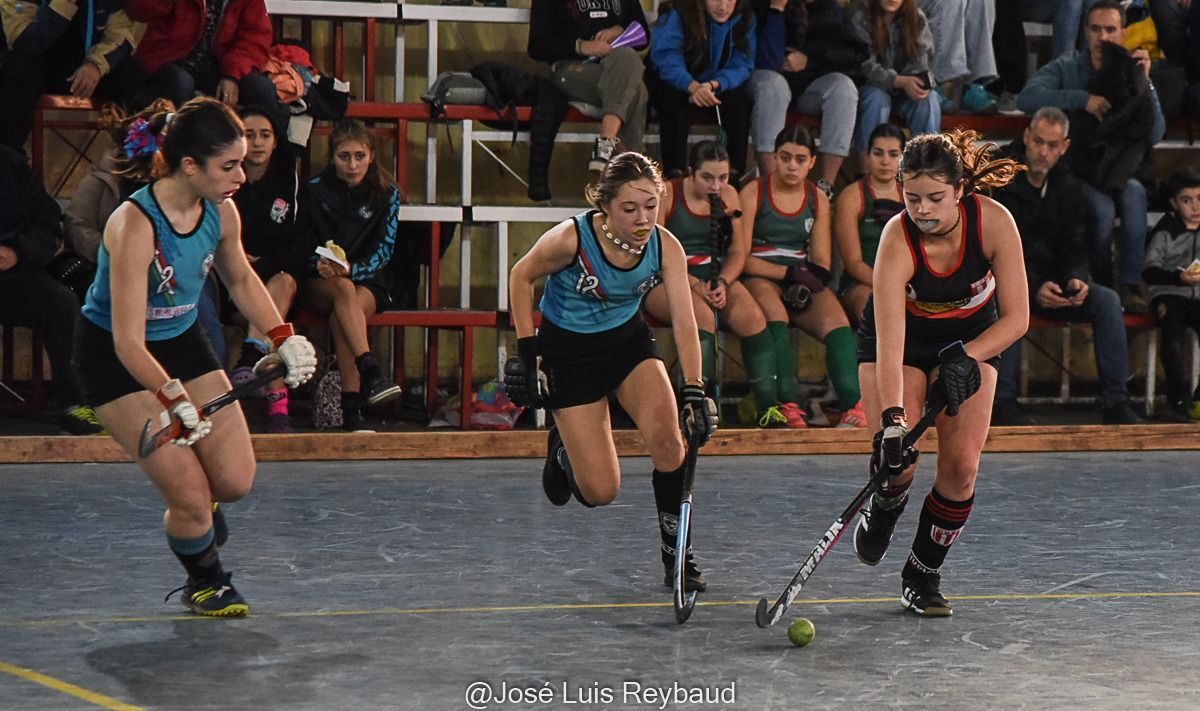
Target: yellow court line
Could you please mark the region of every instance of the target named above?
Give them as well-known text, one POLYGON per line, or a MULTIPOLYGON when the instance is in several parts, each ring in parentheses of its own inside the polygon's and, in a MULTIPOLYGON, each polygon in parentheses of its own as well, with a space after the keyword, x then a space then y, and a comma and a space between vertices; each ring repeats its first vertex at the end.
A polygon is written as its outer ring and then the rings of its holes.
POLYGON ((134 706, 102 694, 85 689, 26 668, 20 667, 0 661, 0 671, 33 682, 113 711, 145 711, 140 707, 134 706))
MULTIPOLYGON (((350 610, 331 610, 254 613, 250 619, 281 619, 416 615, 510 613, 619 609, 660 608, 672 607, 672 602, 625 602, 621 603, 573 603, 494 606, 419 608, 389 608, 350 610)), ((1161 591, 1157 592, 1103 592, 957 595, 947 598, 953 601, 1021 601, 1154 598, 1200 598, 1200 591, 1161 591)), ((145 623, 173 621, 191 621, 232 624, 228 621, 194 615, 163 615, 153 616, 97 618, 55 618, 35 620, 0 621, 0 628, 30 628, 56 626, 145 623)), ((889 603, 897 600, 898 596, 815 599, 797 599, 792 606, 866 604, 889 603)), ((696 605, 706 607, 757 606, 757 600, 730 600, 726 601, 698 601, 696 605)))

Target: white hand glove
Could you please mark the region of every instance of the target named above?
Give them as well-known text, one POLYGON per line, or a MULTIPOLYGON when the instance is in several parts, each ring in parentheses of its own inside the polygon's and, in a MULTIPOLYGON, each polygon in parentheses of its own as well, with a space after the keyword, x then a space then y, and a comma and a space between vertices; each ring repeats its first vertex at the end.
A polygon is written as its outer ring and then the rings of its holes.
POLYGON ((292 324, 286 323, 276 327, 267 333, 272 342, 276 352, 283 360, 288 370, 287 374, 284 380, 287 387, 295 387, 309 380, 315 372, 317 364, 315 350, 311 344, 305 337, 295 334, 292 324))
POLYGON ((181 435, 171 441, 182 446, 190 446, 208 434, 212 428, 212 422, 201 417, 200 413, 190 401, 186 392, 178 379, 173 379, 168 381, 155 393, 159 401, 163 404, 171 418, 178 420, 182 428, 181 435))

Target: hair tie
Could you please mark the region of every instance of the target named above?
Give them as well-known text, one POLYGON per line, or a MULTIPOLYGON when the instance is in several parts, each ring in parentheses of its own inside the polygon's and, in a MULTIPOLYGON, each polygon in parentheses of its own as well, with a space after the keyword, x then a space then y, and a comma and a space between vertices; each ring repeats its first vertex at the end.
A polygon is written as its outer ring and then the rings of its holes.
POLYGON ((151 129, 149 123, 143 118, 137 118, 128 127, 123 147, 126 154, 129 158, 137 158, 155 154, 159 147, 157 138, 151 129))

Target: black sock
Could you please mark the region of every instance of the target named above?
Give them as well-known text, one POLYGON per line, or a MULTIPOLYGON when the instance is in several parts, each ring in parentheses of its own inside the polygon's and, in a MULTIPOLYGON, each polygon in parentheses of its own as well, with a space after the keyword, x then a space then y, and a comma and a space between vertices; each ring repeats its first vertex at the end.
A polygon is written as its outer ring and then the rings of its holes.
POLYGON ((196 539, 179 539, 168 535, 168 544, 187 572, 190 581, 197 583, 207 582, 217 579, 223 572, 213 530, 211 527, 204 535, 196 539))
POLYGON ((932 489, 924 502, 911 552, 904 568, 903 575, 908 578, 912 574, 927 574, 938 573, 944 562, 950 547, 958 538, 972 510, 974 496, 964 501, 951 501, 932 489))
POLYGON ((372 354, 368 351, 356 357, 355 362, 357 368, 364 383, 373 381, 378 379, 380 371, 378 364, 372 354))
MULTIPOLYGON (((652 480, 660 530, 662 560, 667 564, 673 564, 676 553, 678 522, 683 485, 683 464, 675 470, 666 472, 655 469, 652 474, 652 480)), ((689 552, 691 547, 690 530, 687 545, 689 552)))

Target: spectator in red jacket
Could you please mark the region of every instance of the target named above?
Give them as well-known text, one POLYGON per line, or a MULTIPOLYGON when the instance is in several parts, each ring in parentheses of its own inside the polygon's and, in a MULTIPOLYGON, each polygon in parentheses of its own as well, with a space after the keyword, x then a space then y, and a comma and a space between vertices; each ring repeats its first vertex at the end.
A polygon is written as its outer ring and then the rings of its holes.
POLYGON ((272 42, 273 31, 263 0, 130 0, 124 8, 131 18, 147 24, 146 32, 133 57, 150 78, 135 104, 144 105, 157 98, 167 98, 179 106, 193 97, 196 91, 211 95, 229 106, 252 105, 275 108, 279 106, 274 83, 262 72, 272 42))

